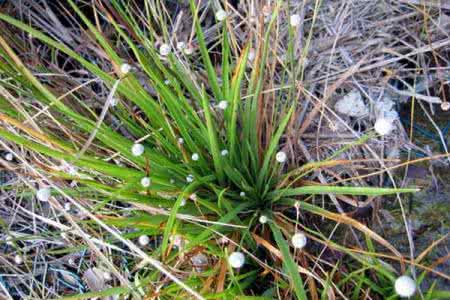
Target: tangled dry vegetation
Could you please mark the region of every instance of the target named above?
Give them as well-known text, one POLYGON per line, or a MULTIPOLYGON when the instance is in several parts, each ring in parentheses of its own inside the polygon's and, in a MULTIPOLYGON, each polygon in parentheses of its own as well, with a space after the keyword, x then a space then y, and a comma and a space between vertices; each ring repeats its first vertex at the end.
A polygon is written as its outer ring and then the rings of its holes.
MULTIPOLYGON (((231 219, 222 220, 241 202, 233 200, 253 196, 253 191, 236 183, 210 183, 204 173, 178 173, 179 178, 204 176, 207 188, 166 181, 163 166, 161 175, 142 185, 156 184, 157 192, 131 194, 134 187, 119 175, 102 175, 111 166, 153 174, 160 167, 114 148, 118 136, 130 141, 123 150, 138 142, 157 150, 152 155, 172 172, 171 150, 186 147, 177 159, 202 164, 202 171, 212 164, 220 175, 214 154, 203 160, 201 144, 195 153, 184 135, 203 128, 170 127, 167 131, 184 137, 175 147, 165 140, 166 129, 153 124, 152 113, 157 107, 141 104, 149 99, 161 105, 161 118, 172 124, 191 111, 187 108, 177 116, 165 99, 171 89, 192 108, 192 123, 205 120, 210 129, 209 105, 214 108, 212 121, 228 130, 227 102, 220 104, 210 72, 217 74, 217 85, 227 93, 242 71, 242 104, 255 100, 255 159, 263 160, 268 151, 287 154, 270 161, 270 172, 264 182, 276 189, 319 185, 404 188, 419 185, 423 189, 447 190, 448 178, 440 175, 448 171, 450 52, 450 5, 443 1, 419 0, 305 1, 195 1, 212 69, 205 62, 189 1, 73 1, 0 1, 0 166, 0 299, 55 299, 74 294, 73 299, 94 298, 179 299, 184 298, 237 299, 315 299, 395 299, 394 278, 407 273, 417 284, 416 299, 444 299, 449 296, 448 252, 448 234, 440 234, 426 245, 416 245, 418 231, 411 216, 411 200, 407 193, 384 197, 378 194, 326 193, 290 197, 297 201, 245 208, 231 219), (309 241, 303 251, 293 249, 289 237, 296 232, 304 233, 309 241), (244 252, 247 267, 234 269, 227 263, 230 253, 244 252), (43 204, 34 195, 44 185, 59 193, 43 204), (396 217, 403 244, 393 240, 386 225, 396 217), (178 72, 196 84, 192 90, 176 83, 178 72), (90 165, 96 158, 106 163, 101 171, 90 165), (150 75, 147 67, 163 74, 160 82, 150 75), (133 74, 135 80, 123 89, 126 73, 133 74), (102 126, 111 127, 111 146, 101 136, 110 137, 102 126), (216 21, 221 7, 227 12, 223 22, 216 21), (176 208, 173 215, 165 203, 170 200, 176 208), (48 90, 56 102, 44 102, 48 90), (212 97, 200 103, 193 99, 197 92, 200 98, 212 97), (273 150, 272 146, 279 128, 283 129, 273 150), (63 155, 65 151, 77 159, 72 163, 63 155), (70 113, 58 107, 57 101, 70 108, 70 113), (51 150, 29 146, 33 141, 51 150), (188 200, 187 211, 176 212, 188 200), (180 69, 164 69, 169 62, 180 69), (137 51, 149 51, 137 59, 137 51), (431 179, 417 182, 429 175, 431 179), (153 197, 150 204, 145 196, 153 197)), ((247 135, 243 120, 236 120, 238 136, 247 135)), ((223 157, 236 155, 231 149, 218 149, 223 157)), ((242 155, 242 165, 253 165, 242 155)), ((445 232, 449 220, 440 220, 445 232)), ((192 141, 209 144, 207 138, 192 141)))

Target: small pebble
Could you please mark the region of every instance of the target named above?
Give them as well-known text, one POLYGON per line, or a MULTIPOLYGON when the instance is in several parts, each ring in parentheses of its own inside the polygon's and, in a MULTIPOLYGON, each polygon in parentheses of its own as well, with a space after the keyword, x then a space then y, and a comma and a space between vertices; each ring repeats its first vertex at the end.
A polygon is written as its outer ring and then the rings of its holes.
POLYGON ((5 159, 5 160, 10 161, 12 161, 14 157, 12 153, 8 152, 7 154, 6 152, 5 159))

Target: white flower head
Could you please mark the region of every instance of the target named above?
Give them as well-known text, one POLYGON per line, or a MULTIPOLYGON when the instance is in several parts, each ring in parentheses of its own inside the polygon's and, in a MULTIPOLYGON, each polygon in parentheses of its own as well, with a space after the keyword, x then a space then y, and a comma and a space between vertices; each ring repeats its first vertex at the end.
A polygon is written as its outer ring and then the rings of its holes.
POLYGON ((119 104, 119 99, 115 97, 114 96, 111 100, 110 105, 112 107, 117 106, 118 102, 119 104))
POLYGON ((192 160, 194 161, 198 161, 199 159, 199 154, 197 153, 193 153, 191 157, 192 160))
POLYGON ((246 195, 247 194, 243 191, 241 191, 239 195, 241 196, 239 197, 245 197, 246 195))
POLYGON ((228 101, 224 100, 220 101, 218 104, 218 108, 222 110, 225 110, 228 106, 228 101))
POLYGON ((141 246, 145 246, 149 244, 150 240, 150 238, 146 235, 141 235, 138 240, 138 241, 141 246))
POLYGON ((441 105, 441 109, 444 111, 448 111, 450 108, 450 102, 446 101, 444 102, 442 102, 441 105))
POLYGON ((131 70, 131 66, 129 64, 125 63, 121 65, 120 68, 121 73, 125 74, 124 75, 128 74, 131 70))
POLYGON ((266 224, 268 221, 268 217, 265 215, 261 215, 259 218, 259 222, 262 224, 266 224))
POLYGON ((14 258, 14 262, 18 265, 22 264, 23 263, 23 259, 21 255, 17 254, 14 258))
POLYGON ((376 132, 382 136, 384 136, 392 132, 394 128, 393 120, 392 119, 382 118, 378 118, 375 123, 374 128, 376 132))
POLYGON ((185 198, 183 198, 180 203, 180 207, 181 207, 185 206, 187 202, 185 198))
POLYGON ((217 11, 215 15, 217 21, 221 22, 222 21, 226 19, 228 15, 226 11, 222 9, 221 9, 217 11))
POLYGON ((191 174, 190 174, 186 177, 186 180, 188 183, 192 183, 194 180, 194 176, 191 174))
POLYGON ((5 240, 7 245, 11 245, 10 246, 14 244, 12 240, 14 239, 10 236, 7 236, 5 240))
POLYGON ((51 191, 49 187, 44 187, 46 188, 41 188, 37 191, 36 195, 37 199, 43 202, 47 202, 49 199, 51 195, 51 191))
POLYGON ((166 44, 162 44, 159 49, 159 52, 161 56, 168 56, 171 51, 171 49, 170 45, 166 44))
POLYGON ((413 296, 416 291, 416 284, 414 280, 410 277, 405 275, 398 277, 395 282, 395 290, 398 295, 402 297, 409 297, 413 296))
POLYGON ((170 182, 172 184, 176 183, 175 182, 175 179, 170 179, 169 183, 170 182))
POLYGON ((65 204, 64 202, 64 210, 66 211, 70 211, 72 206, 71 207, 71 203, 70 202, 66 202, 65 204))
POLYGON ((143 177, 140 181, 141 185, 146 188, 147 186, 148 188, 151 184, 151 178, 149 177, 143 177))
POLYGON ((192 55, 194 52, 194 48, 190 45, 188 45, 184 50, 183 48, 183 53, 188 56, 192 55))
POLYGON ((189 198, 190 199, 194 201, 197 200, 197 195, 194 193, 190 195, 189 198))
POLYGON ((245 261, 245 257, 243 253, 238 251, 234 251, 236 252, 231 253, 228 260, 231 267, 236 268, 236 269, 240 268, 244 265, 245 261))
POLYGON ((307 243, 307 239, 304 233, 297 233, 292 236, 291 241, 294 247, 294 248, 301 249, 305 247, 307 243))
POLYGON ((11 152, 7 152, 9 153, 6 153, 4 158, 6 159, 4 160, 11 161, 12 161, 14 156, 13 155, 11 152))
POLYGON ((184 143, 184 139, 180 137, 180 139, 179 137, 177 141, 178 143, 178 144, 182 145, 184 143))
POLYGON ((256 50, 252 48, 249 51, 248 56, 248 60, 250 61, 254 61, 254 60, 256 57, 256 50))
POLYGON ((131 149, 132 155, 138 157, 136 156, 141 156, 144 152, 145 149, 143 145, 138 143, 137 143, 133 144, 133 145, 131 149))
POLYGON ((290 16, 290 24, 292 27, 296 27, 300 25, 301 19, 300 15, 296 14, 294 14, 290 16))
POLYGON ((108 282, 109 281, 113 280, 112 279, 112 276, 110 272, 106 271, 104 271, 103 274, 103 279, 108 282))
POLYGON ((285 152, 281 151, 276 154, 276 160, 277 162, 282 163, 286 162, 287 158, 287 156, 285 152))
POLYGON ((223 156, 227 156, 229 154, 228 150, 224 149, 221 151, 221 155, 223 156))
POLYGON ((181 41, 179 42, 178 42, 176 46, 177 50, 182 51, 185 49, 186 49, 186 43, 181 41))

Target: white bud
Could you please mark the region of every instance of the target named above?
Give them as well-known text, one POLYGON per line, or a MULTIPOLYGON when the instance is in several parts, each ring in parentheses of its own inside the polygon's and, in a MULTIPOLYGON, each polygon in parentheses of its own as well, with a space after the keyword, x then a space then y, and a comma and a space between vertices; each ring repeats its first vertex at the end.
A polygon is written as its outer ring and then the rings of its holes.
POLYGON ((10 236, 7 236, 6 239, 6 244, 11 246, 11 245, 15 244, 11 241, 14 239, 10 236))
POLYGON ((190 174, 186 177, 186 180, 188 183, 192 183, 194 180, 194 176, 191 174, 190 174))
POLYGON ((135 143, 132 147, 131 149, 132 155, 137 157, 138 156, 142 155, 143 154, 145 149, 143 145, 138 143, 135 143))
POLYGON ((184 143, 184 142, 183 138, 178 138, 178 140, 177 140, 180 145, 184 143))
POLYGON ((441 105, 441 109, 444 111, 448 111, 450 108, 450 102, 444 101, 446 102, 442 102, 441 105))
POLYGON ((110 272, 106 271, 103 272, 103 277, 106 282, 107 280, 107 282, 112 280, 112 277, 110 272))
POLYGON ((116 106, 118 104, 119 100, 119 99, 114 97, 111 99, 110 106, 112 107, 116 106))
POLYGON ((378 118, 375 123, 374 128, 376 132, 382 136, 386 135, 390 133, 391 133, 394 128, 394 126, 392 122, 392 120, 384 118, 378 118))
POLYGON ((131 69, 131 66, 129 64, 125 63, 126 64, 122 64, 120 67, 121 74, 122 72, 125 75, 129 73, 131 69))
POLYGON ((37 199, 43 202, 47 202, 49 199, 51 195, 51 191, 49 187, 44 187, 46 188, 41 188, 37 191, 36 195, 37 199))
POLYGON ((248 59, 249 61, 253 61, 256 57, 256 53, 255 49, 251 48, 253 49, 250 49, 248 55, 248 59))
POLYGON ((218 104, 218 108, 222 110, 225 110, 228 106, 228 102, 224 100, 220 101, 218 104))
POLYGON ((264 215, 261 215, 259 218, 259 222, 262 224, 266 224, 268 221, 268 217, 264 215))
POLYGON ((300 249, 304 248, 307 243, 307 239, 305 235, 306 234, 301 233, 297 233, 292 236, 291 241, 294 247, 295 248, 300 249))
POLYGON ((398 277, 395 282, 395 290, 398 295, 402 297, 409 297, 413 296, 416 291, 416 284, 414 280, 410 277, 405 275, 398 277))
POLYGON ((284 163, 287 159, 287 156, 285 152, 281 151, 277 153, 276 156, 276 161, 280 163, 284 163))
POLYGON ((151 178, 147 177, 143 177, 140 182, 143 187, 149 187, 151 183, 151 178))
POLYGON ((13 159, 13 154, 9 152, 5 154, 5 159, 8 161, 12 161, 13 159))
POLYGON ((14 258, 15 263, 18 265, 22 264, 23 263, 23 259, 21 255, 16 255, 14 258))
POLYGON ((190 195, 189 198, 190 199, 194 201, 197 200, 197 195, 194 193, 190 195))
POLYGON ((172 184, 176 183, 175 182, 175 180, 174 179, 170 179, 169 183, 170 182, 172 184))
POLYGON ((170 84, 170 80, 167 79, 164 81, 165 85, 169 85, 170 84))
POLYGON ((238 251, 231 253, 228 260, 231 267, 236 268, 240 268, 244 265, 245 261, 245 257, 244 254, 238 251))
POLYGON ((243 191, 241 191, 239 195, 242 197, 245 197, 246 195, 247 194, 243 191))
POLYGON ((186 199, 183 198, 180 203, 180 207, 181 207, 185 206, 187 202, 186 199))
POLYGON ((186 47, 183 51, 184 54, 188 56, 192 55, 194 52, 194 51, 193 47, 189 45, 189 46, 186 47))
POLYGON ((165 56, 169 55, 170 51, 171 53, 171 49, 170 45, 166 44, 162 44, 160 47, 159 52, 161 56, 165 56))
POLYGON ((292 27, 296 27, 300 25, 301 19, 300 15, 296 14, 294 14, 290 16, 290 24, 292 27))
POLYGON ((177 46, 177 50, 181 51, 185 49, 186 49, 186 43, 184 42, 178 42, 176 48, 177 46))
POLYGON ((199 159, 199 154, 197 153, 193 153, 191 157, 192 160, 194 161, 198 161, 199 159))
POLYGON ((71 203, 70 202, 66 202, 65 204, 64 202, 64 210, 66 211, 70 211, 71 209, 71 203))
POLYGON ((222 9, 221 9, 217 11, 215 15, 217 21, 221 22, 222 21, 226 19, 228 15, 226 11, 222 9))
POLYGON ((147 235, 143 235, 139 237, 138 241, 141 246, 145 246, 149 244, 150 240, 150 239, 147 235))
POLYGON ((225 149, 221 151, 221 155, 223 156, 227 156, 229 154, 228 150, 225 149))

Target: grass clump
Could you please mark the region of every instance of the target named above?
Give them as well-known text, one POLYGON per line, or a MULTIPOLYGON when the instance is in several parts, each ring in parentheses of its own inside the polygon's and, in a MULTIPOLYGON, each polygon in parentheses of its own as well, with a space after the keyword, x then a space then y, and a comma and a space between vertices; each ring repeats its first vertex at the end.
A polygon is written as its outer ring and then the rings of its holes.
MULTIPOLYGON (((82 221, 66 212, 66 224, 81 246, 93 252, 102 262, 109 261, 117 265, 122 255, 127 257, 129 274, 113 269, 116 287, 85 293, 73 298, 130 294, 136 297, 228 299, 272 299, 278 296, 300 299, 336 298, 345 294, 357 299, 368 293, 380 298, 394 297, 395 264, 400 263, 402 272, 406 272, 403 256, 385 239, 332 204, 320 205, 314 201, 315 194, 328 199, 328 195, 375 196, 414 192, 415 188, 395 189, 365 185, 312 182, 308 176, 324 167, 348 162, 336 159, 338 155, 373 138, 375 133, 367 133, 326 160, 315 162, 300 162, 288 146, 299 110, 296 94, 302 70, 292 58, 275 79, 271 68, 277 67, 277 53, 270 45, 276 38, 279 16, 286 13, 283 0, 275 3, 258 33, 252 31, 246 39, 236 38, 230 14, 221 17, 207 34, 202 21, 208 9, 191 0, 187 14, 192 22, 193 35, 190 41, 178 41, 168 33, 164 25, 170 15, 160 3, 147 4, 140 10, 122 1, 112 1, 104 6, 99 4, 90 9, 68 0, 68 8, 76 15, 79 29, 91 49, 79 51, 71 43, 50 35, 8 15, 0 15, 1 23, 9 29, 0 37, 1 77, 0 91, 2 144, 10 150, 20 149, 24 155, 18 158, 31 178, 29 189, 51 187, 50 206, 58 212, 65 211, 61 201, 67 201, 89 219, 82 221), (47 50, 31 68, 19 51, 30 46, 11 36, 17 31, 29 34, 34 42, 47 50), (341 224, 345 224, 355 240, 349 245, 327 238, 341 224), (299 232, 306 243, 300 250, 292 246, 292 236, 299 246, 299 232), (112 254, 108 258, 102 254, 102 246, 112 254), (44 81, 39 73, 52 73, 44 81), (88 17, 84 10, 90 11, 95 17, 88 17), (87 99, 93 99, 96 105, 89 105, 87 99), (210 38, 212 29, 218 38, 210 38), (383 261, 388 256, 392 265, 383 261), (276 80, 284 84, 275 87, 276 80)), ((294 41, 291 27, 289 46, 292 51, 294 41)))

